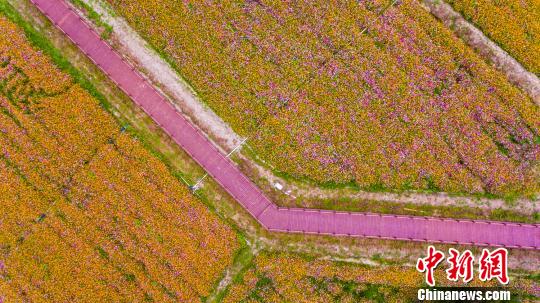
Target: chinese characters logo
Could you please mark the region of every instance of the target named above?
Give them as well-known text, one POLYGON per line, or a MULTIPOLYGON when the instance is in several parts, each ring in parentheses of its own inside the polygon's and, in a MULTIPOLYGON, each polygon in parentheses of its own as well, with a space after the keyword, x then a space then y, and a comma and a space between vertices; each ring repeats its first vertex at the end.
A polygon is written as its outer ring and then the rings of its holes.
MULTIPOLYGON (((492 251, 484 248, 478 261, 479 279, 482 281, 488 281, 496 278, 502 284, 507 284, 509 281, 507 270, 508 252, 505 248, 499 248, 492 251)), ((461 278, 465 284, 473 280, 473 275, 475 258, 471 251, 466 250, 462 253, 453 248, 449 248, 449 257, 446 260, 450 267, 446 271, 447 279, 451 281, 457 281, 461 278)), ((416 267, 419 272, 425 273, 427 285, 435 286, 434 270, 445 258, 445 254, 441 251, 437 250, 432 246, 428 246, 427 255, 425 258, 419 258, 417 262, 416 267)))

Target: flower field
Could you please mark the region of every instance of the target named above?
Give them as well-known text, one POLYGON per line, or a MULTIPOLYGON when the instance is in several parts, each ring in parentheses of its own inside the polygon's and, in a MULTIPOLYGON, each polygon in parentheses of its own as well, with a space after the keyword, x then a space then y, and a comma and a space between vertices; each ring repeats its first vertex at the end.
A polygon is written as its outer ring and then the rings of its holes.
POLYGON ((476 24, 482 31, 522 64, 530 71, 540 76, 540 29, 540 1, 536 0, 507 0, 503 1, 493 0, 481 0, 477 1, 457 0, 447 0, 447 2, 466 18, 476 24))
POLYGON ((225 268, 232 262, 233 255, 239 245, 235 232, 201 203, 169 172, 168 168, 131 136, 121 131, 119 126, 94 98, 66 73, 55 66, 49 57, 29 44, 24 31, 0 14, 0 134, 0 289, 0 302, 195 302, 208 295, 225 268))
MULTIPOLYGON (((364 265, 319 260, 309 257, 292 254, 263 252, 257 256, 254 262, 241 279, 231 287, 223 302, 225 303, 272 302, 417 302, 417 288, 424 286, 424 276, 414 268, 394 266, 372 268, 364 265)), ((525 294, 537 294, 538 283, 526 279, 512 278, 510 286, 513 290, 512 295, 517 297, 518 293, 525 294)), ((434 272, 439 286, 460 286, 462 282, 451 282, 445 279, 446 272, 440 267, 434 272)), ((473 280, 467 286, 496 286, 496 283, 484 282, 473 280)))
POLYGON ((365 188, 422 189, 507 195, 527 195, 539 192, 540 182, 535 169, 540 158, 540 109, 527 96, 507 82, 503 75, 491 68, 447 29, 421 8, 416 0, 399 1, 395 7, 384 10, 391 1, 383 0, 357 1, 279 1, 271 0, 249 1, 146 1, 109 0, 115 9, 157 49, 169 57, 179 71, 193 86, 203 100, 241 135, 249 138, 248 142, 262 159, 282 173, 323 183, 347 183, 352 181, 365 188))

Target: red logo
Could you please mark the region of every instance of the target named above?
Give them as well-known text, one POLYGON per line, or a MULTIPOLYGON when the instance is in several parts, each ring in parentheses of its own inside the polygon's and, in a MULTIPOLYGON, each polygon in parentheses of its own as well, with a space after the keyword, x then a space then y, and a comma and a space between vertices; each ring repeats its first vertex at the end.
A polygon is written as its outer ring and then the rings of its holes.
POLYGON ((501 284, 508 284, 509 280, 507 273, 507 261, 508 251, 503 248, 499 248, 490 253, 487 249, 483 249, 482 254, 480 258, 479 265, 479 269, 480 273, 479 277, 481 281, 488 281, 494 278, 498 279, 501 284))
MULTIPOLYGON (((482 281, 488 281, 496 278, 501 284, 507 284, 509 280, 507 269, 508 255, 508 251, 504 248, 498 248, 491 252, 487 249, 483 249, 482 253, 479 259, 479 279, 482 281)), ((466 250, 462 253, 453 248, 450 248, 448 257, 446 260, 449 266, 446 272, 448 281, 457 281, 461 278, 464 283, 472 282, 474 269, 474 256, 470 250, 466 250)), ((427 251, 427 257, 418 259, 416 267, 419 272, 425 273, 426 279, 426 283, 430 286, 435 287, 434 270, 445 257, 444 253, 435 249, 431 244, 427 251)))
POLYGON ((433 246, 428 246, 428 256, 425 258, 419 258, 416 267, 418 271, 422 272, 426 272, 426 281, 428 285, 433 286, 435 285, 434 274, 433 276, 433 271, 444 258, 444 253, 436 250, 433 246))
POLYGON ((471 251, 467 250, 460 255, 459 251, 451 247, 449 250, 450 257, 446 260, 450 264, 450 268, 446 270, 448 280, 453 281, 458 281, 459 277, 462 277, 465 284, 472 280, 473 276, 473 269, 474 257, 471 251))

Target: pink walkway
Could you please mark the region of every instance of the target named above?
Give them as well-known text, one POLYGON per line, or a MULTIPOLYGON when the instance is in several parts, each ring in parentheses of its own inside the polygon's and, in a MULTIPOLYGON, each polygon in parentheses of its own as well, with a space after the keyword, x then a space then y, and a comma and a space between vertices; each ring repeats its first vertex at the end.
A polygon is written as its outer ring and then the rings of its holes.
POLYGON ((337 235, 447 243, 499 246, 518 248, 540 249, 540 225, 499 222, 462 220, 421 217, 326 211, 322 210, 278 208, 229 160, 222 155, 210 141, 179 114, 165 98, 131 66, 127 63, 104 41, 62 0, 32 0, 35 5, 60 29, 159 125, 166 132, 185 150, 231 195, 268 230, 299 233, 337 235))

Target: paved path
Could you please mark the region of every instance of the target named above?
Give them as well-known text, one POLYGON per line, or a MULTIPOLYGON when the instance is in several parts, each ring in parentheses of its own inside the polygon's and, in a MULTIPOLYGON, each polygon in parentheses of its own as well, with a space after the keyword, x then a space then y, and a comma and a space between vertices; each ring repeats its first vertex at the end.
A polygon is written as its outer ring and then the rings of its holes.
POLYGON ((540 249, 540 224, 525 224, 500 222, 461 220, 421 217, 326 211, 322 210, 281 208, 272 203, 252 182, 201 133, 197 130, 147 81, 131 66, 126 62, 104 41, 62 0, 30 0, 59 28, 137 104, 197 162, 265 228, 272 231, 366 237, 447 243, 499 246, 518 248, 540 249))

